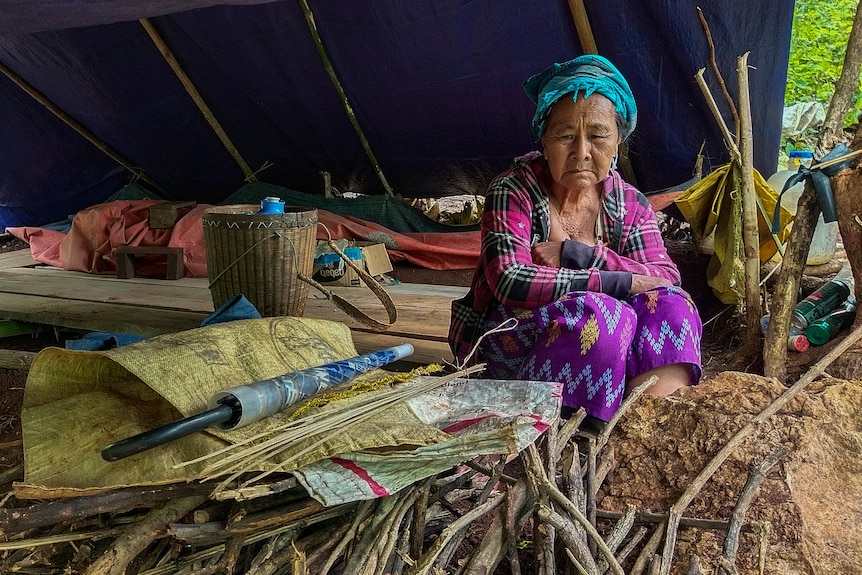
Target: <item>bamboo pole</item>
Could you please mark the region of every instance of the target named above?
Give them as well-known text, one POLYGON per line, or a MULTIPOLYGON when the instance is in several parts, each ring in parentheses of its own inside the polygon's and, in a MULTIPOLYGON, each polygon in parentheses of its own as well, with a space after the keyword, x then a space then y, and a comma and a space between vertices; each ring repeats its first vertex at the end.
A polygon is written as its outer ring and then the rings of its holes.
POLYGON ((585 7, 584 0, 568 0, 569 9, 572 15, 581 46, 585 53, 594 54, 598 53, 597 47, 585 7))
MULTIPOLYGON (((568 5, 573 19, 580 44, 585 54, 598 54, 598 49, 585 6, 584 0, 568 0, 568 5)), ((627 153, 627 145, 621 142, 618 152, 619 166, 620 170, 623 174, 624 179, 632 185, 637 187, 637 181, 627 153)))
POLYGON ((164 189, 143 172, 141 168, 134 165, 76 120, 61 109, 49 99, 4 64, 0 62, 0 71, 15 84, 63 122, 105 154, 162 195, 165 196, 164 189))
POLYGON ((740 167, 740 187, 743 211, 743 238, 744 252, 746 319, 746 346, 749 353, 756 357, 760 351, 760 319, 761 315, 760 290, 760 267, 757 198, 753 173, 753 143, 748 71, 748 51, 737 59, 737 72, 739 108, 739 148, 741 160, 740 167))
POLYGON ((357 119, 341 83, 327 54, 315 22, 314 17, 307 0, 300 0, 301 7, 319 55, 328 74, 339 96, 351 123, 387 195, 394 196, 393 191, 383 173, 380 165, 357 119))
POLYGON ((216 118, 191 80, 188 76, 149 19, 144 18, 139 21, 142 26, 194 102, 225 148, 243 172, 245 179, 250 182, 257 181, 256 177, 216 118))

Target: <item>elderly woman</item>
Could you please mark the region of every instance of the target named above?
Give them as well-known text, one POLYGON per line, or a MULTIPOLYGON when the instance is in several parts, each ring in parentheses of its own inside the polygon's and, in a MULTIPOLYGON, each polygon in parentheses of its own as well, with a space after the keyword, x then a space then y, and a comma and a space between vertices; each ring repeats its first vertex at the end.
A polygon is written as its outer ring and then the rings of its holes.
POLYGON ((583 408, 590 416, 606 422, 618 408, 626 392, 655 375, 659 378, 649 391, 660 396, 699 381, 701 322, 690 296, 679 287, 680 273, 666 252, 654 213, 644 196, 623 180, 615 168, 617 147, 634 131, 637 113, 633 95, 626 80, 607 59, 588 54, 550 68, 524 82, 525 91, 537 105, 532 125, 545 153, 534 152, 519 158, 489 185, 481 225, 482 243, 480 260, 467 296, 453 303, 449 343, 459 362, 485 362, 487 377, 562 382, 564 407, 583 408), (513 330, 491 331, 512 317, 518 321, 513 330))

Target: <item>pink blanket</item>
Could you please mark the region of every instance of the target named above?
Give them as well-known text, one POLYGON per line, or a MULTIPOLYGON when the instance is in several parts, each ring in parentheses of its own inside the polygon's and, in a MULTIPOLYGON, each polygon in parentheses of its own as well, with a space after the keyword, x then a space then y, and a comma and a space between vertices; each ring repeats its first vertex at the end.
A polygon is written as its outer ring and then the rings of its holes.
MULTIPOLYGON (((115 249, 120 245, 183 247, 186 276, 207 277, 206 252, 203 236, 202 212, 212 206, 200 204, 183 215, 172 229, 150 229, 148 225, 149 207, 160 202, 153 200, 123 200, 93 206, 77 213, 68 234, 43 228, 27 227, 7 228, 8 232, 29 243, 32 255, 38 261, 68 270, 111 275, 116 273, 115 249)), ((385 237, 391 261, 406 261, 418 266, 434 270, 473 269, 478 261, 480 243, 479 232, 421 233, 402 234, 375 223, 348 216, 340 216, 324 210, 318 210, 319 225, 317 239, 327 239, 327 228, 333 239, 371 240, 378 241, 385 237)), ((162 258, 153 257, 149 263, 145 257, 135 262, 138 275, 164 276, 166 266, 162 258)))

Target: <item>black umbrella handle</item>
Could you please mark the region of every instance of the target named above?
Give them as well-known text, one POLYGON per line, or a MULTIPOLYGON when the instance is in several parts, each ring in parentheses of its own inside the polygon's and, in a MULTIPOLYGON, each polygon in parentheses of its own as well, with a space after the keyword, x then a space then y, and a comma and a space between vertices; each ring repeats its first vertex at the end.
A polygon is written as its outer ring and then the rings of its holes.
POLYGON ((144 451, 202 430, 213 425, 224 425, 235 417, 235 408, 228 403, 224 402, 210 410, 165 425, 116 442, 105 446, 101 452, 102 458, 106 461, 112 462, 144 451))

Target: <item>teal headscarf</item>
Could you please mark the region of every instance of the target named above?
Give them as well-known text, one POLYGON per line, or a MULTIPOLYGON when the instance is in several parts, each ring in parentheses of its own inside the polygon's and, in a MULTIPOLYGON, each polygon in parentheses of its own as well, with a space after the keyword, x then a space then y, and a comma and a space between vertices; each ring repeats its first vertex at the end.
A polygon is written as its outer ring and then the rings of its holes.
POLYGON ((540 138, 544 133, 548 114, 554 103, 567 93, 577 93, 583 90, 585 99, 595 92, 608 98, 627 124, 627 130, 620 135, 624 141, 633 132, 637 119, 637 110, 633 94, 626 80, 616 67, 604 57, 593 54, 586 54, 564 63, 555 63, 544 71, 529 78, 524 84, 524 90, 537 106, 532 125, 534 133, 540 138))

